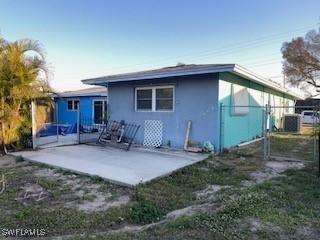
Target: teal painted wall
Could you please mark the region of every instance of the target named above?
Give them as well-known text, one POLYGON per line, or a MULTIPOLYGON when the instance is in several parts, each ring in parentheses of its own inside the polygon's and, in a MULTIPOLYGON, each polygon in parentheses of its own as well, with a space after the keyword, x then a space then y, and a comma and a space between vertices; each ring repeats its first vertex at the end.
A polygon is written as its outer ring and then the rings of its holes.
MULTIPOLYGON (((265 106, 272 98, 273 105, 278 106, 283 105, 286 99, 293 103, 292 97, 255 83, 231 73, 219 73, 219 93, 220 113, 219 117, 220 123, 220 130, 219 145, 220 149, 232 147, 240 143, 255 139, 262 136, 264 123, 265 110, 265 106), (244 115, 236 116, 232 114, 232 107, 233 103, 231 101, 232 90, 232 85, 237 85, 245 87, 248 89, 249 97, 249 112, 244 115)), ((283 109, 279 109, 274 112, 273 123, 278 126, 280 123, 280 119, 283 109)))

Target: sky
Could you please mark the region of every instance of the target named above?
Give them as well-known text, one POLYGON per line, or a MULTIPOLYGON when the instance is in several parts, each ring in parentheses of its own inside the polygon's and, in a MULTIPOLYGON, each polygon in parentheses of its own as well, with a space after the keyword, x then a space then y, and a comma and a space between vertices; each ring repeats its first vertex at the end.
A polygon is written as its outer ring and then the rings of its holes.
POLYGON ((310 30, 319 28, 320 6, 320 0, 270 0, 266 1, 248 0, 187 0, 183 1, 173 0, 112 0, 79 0, 75 1, 69 0, 0 0, 0 35, 11 42, 23 38, 29 38, 40 41, 46 53, 46 57, 51 75, 50 82, 53 88, 60 91, 78 89, 88 87, 82 84, 80 80, 88 78, 176 65, 178 62, 188 64, 227 63, 237 63, 267 78, 282 82, 281 46, 283 42, 288 41, 295 37, 303 36, 310 30))

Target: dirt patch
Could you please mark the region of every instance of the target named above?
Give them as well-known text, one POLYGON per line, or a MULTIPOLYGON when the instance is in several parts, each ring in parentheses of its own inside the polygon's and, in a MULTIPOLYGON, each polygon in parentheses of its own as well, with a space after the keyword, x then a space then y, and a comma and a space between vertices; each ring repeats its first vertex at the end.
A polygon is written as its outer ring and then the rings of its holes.
POLYGON ((313 240, 319 239, 320 233, 320 232, 319 228, 314 227, 309 225, 299 225, 296 230, 298 235, 301 239, 315 239, 313 240))
POLYGON ((253 219, 253 218, 249 220, 249 227, 250 231, 255 233, 256 232, 261 229, 261 224, 260 220, 256 219, 253 219))
POLYGON ((174 220, 182 216, 190 216, 196 213, 212 213, 217 211, 217 206, 215 203, 217 195, 217 194, 221 189, 225 188, 229 188, 230 186, 213 185, 209 185, 209 186, 202 190, 194 192, 194 194, 196 198, 196 200, 204 201, 203 203, 195 204, 181 209, 175 210, 167 214, 165 218, 167 219, 174 220))
POLYGON ((204 200, 204 199, 213 201, 214 200, 216 199, 216 193, 222 189, 223 188, 228 188, 229 186, 211 185, 208 186, 208 187, 202 190, 195 192, 194 194, 197 200, 204 200))
POLYGON ((251 233, 252 238, 250 239, 261 239, 260 233, 267 232, 268 234, 272 233, 273 236, 272 239, 277 239, 286 240, 293 239, 297 239, 296 237, 290 236, 290 234, 279 226, 271 223, 269 222, 262 222, 258 219, 254 218, 251 218, 243 220, 239 227, 242 229, 248 229, 251 233))
POLYGON ((19 202, 25 206, 29 206, 33 203, 42 201, 49 197, 49 193, 42 187, 39 184, 35 183, 26 183, 24 186, 20 187, 18 194, 18 196, 15 200, 19 202))
POLYGON ((119 207, 125 205, 130 201, 130 197, 126 195, 122 196, 119 197, 113 200, 108 200, 108 196, 106 196, 102 193, 101 192, 97 192, 94 194, 95 198, 91 200, 87 200, 82 202, 75 205, 75 207, 84 212, 89 213, 100 211, 103 211, 109 208, 114 207, 119 207))
POLYGON ((0 166, 1 168, 3 167, 7 167, 11 165, 14 165, 15 163, 14 159, 12 157, 4 156, 0 156, 1 158, 0 162, 0 166))
POLYGON ((68 208, 75 208, 84 212, 89 213, 105 210, 112 207, 118 207, 127 204, 130 200, 130 196, 126 194, 119 194, 119 192, 113 192, 113 189, 110 187, 105 187, 105 182, 94 183, 87 177, 70 173, 65 174, 61 171, 54 169, 39 169, 34 172, 36 176, 49 178, 50 179, 59 181, 70 188, 70 194, 71 194, 77 197, 70 198, 70 201, 66 200, 63 205, 68 208))
POLYGON ((57 173, 57 170, 49 168, 39 168, 41 169, 37 169, 32 173, 36 176, 41 177, 51 178, 49 179, 61 178, 61 176, 62 174, 57 173))
POLYGON ((246 187, 252 186, 263 182, 275 177, 281 176, 283 175, 280 174, 289 169, 300 169, 304 167, 304 163, 302 162, 279 161, 278 161, 267 161, 265 165, 262 170, 258 170, 251 173, 250 174, 250 178, 251 176, 252 180, 247 180, 242 182, 242 185, 246 187))
POLYGON ((165 218, 168 220, 174 220, 180 217, 185 216, 190 216, 194 214, 205 213, 213 213, 217 211, 217 208, 215 203, 203 203, 205 204, 192 205, 181 209, 175 210, 167 214, 165 218))
POLYGON ((8 155, 0 155, 0 169, 4 169, 8 168, 17 167, 27 168, 31 166, 29 162, 27 161, 17 161, 15 157, 8 155))

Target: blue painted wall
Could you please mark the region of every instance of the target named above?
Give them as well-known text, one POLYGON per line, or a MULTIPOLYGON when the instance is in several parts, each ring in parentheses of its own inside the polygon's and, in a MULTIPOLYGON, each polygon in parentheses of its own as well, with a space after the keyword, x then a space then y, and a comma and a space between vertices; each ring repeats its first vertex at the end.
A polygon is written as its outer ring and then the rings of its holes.
POLYGON ((94 99, 105 99, 107 98, 99 97, 86 96, 84 97, 70 97, 56 98, 55 100, 58 106, 58 123, 61 124, 75 124, 77 121, 77 111, 69 111, 67 108, 67 101, 73 99, 77 99, 79 100, 80 110, 80 118, 83 119, 89 119, 91 120, 93 115, 92 114, 93 109, 92 105, 94 99))
POLYGON ((167 145, 169 140, 172 147, 179 148, 183 148, 188 120, 192 120, 192 127, 190 139, 201 142, 210 141, 214 144, 217 144, 219 132, 218 123, 218 115, 219 109, 218 102, 218 74, 209 74, 205 75, 190 76, 151 80, 119 83, 109 83, 108 88, 109 110, 109 116, 114 120, 123 120, 141 125, 141 127, 136 137, 135 142, 142 144, 144 137, 144 120, 161 120, 164 126, 163 133, 163 145, 167 145), (147 86, 150 84, 154 86, 161 85, 175 85, 175 93, 174 112, 135 112, 135 87, 147 86))
MULTIPOLYGON (((263 127, 265 111, 264 107, 268 102, 270 98, 275 99, 273 105, 278 106, 288 99, 293 106, 293 98, 290 96, 263 86, 231 73, 221 73, 217 74, 208 74, 193 76, 189 76, 126 82, 109 83, 108 88, 109 107, 108 113, 112 120, 123 120, 127 122, 142 125, 135 140, 139 144, 143 143, 144 135, 144 120, 160 120, 164 123, 163 138, 163 145, 166 146, 170 141, 171 147, 179 148, 183 148, 188 120, 192 120, 192 127, 190 139, 202 143, 209 141, 213 143, 218 151, 221 148, 234 146, 242 142, 248 141, 261 136, 263 133, 263 127), (164 85, 175 85, 175 93, 174 112, 135 112, 135 87, 158 86, 164 85), (249 93, 249 105, 254 107, 250 107, 248 114, 240 116, 233 115, 230 108, 231 102, 231 88, 232 84, 243 86, 247 88, 249 93), (220 108, 220 104, 230 107, 220 108)), ((281 117, 281 113, 275 113, 275 120, 278 122, 276 115, 281 117)))

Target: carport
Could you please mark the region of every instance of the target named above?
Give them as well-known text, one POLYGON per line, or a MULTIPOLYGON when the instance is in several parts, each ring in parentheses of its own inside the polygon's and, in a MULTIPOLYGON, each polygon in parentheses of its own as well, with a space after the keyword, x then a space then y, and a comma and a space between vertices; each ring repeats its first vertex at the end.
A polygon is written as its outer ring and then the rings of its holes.
POLYGON ((206 154, 187 153, 182 151, 171 151, 147 149, 134 147, 129 151, 106 146, 94 145, 82 145, 62 146, 42 149, 35 151, 24 151, 13 153, 16 156, 21 156, 27 160, 39 163, 47 164, 51 166, 74 172, 93 176, 97 176, 114 183, 128 186, 132 186, 149 181, 162 176, 167 175, 176 170, 189 165, 193 164, 206 158, 206 154))

